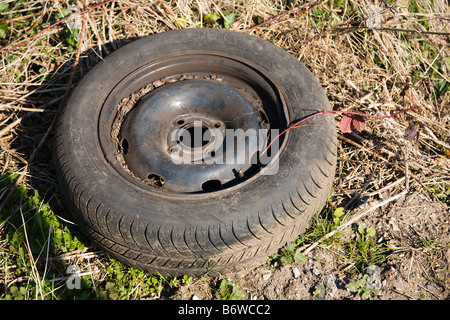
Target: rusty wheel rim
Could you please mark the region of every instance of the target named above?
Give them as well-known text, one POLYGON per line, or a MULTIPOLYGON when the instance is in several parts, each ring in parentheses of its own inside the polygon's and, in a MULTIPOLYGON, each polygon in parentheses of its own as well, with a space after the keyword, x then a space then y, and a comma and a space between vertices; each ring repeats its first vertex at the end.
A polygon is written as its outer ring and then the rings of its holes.
MULTIPOLYGON (((155 192, 190 194, 217 192, 238 187, 257 177, 263 165, 259 159, 260 152, 271 140, 270 129, 284 129, 289 120, 281 90, 271 78, 247 62, 238 58, 215 54, 199 53, 172 57, 146 65, 132 72, 115 87, 101 109, 99 127, 100 145, 105 156, 118 173, 131 182, 155 192), (237 129, 245 134, 251 131, 258 134, 258 140, 247 139, 243 149, 230 142, 230 134, 236 134, 237 129)), ((282 137, 279 142, 281 146, 286 137, 282 137)), ((281 147, 277 152, 283 152, 281 147)))

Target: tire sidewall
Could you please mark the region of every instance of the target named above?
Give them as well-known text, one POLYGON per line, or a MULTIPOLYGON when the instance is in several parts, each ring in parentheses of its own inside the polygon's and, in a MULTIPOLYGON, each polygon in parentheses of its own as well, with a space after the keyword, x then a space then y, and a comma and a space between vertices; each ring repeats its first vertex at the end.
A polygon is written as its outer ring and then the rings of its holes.
POLYGON ((284 150, 279 157, 277 174, 260 176, 251 183, 230 192, 209 194, 201 197, 172 197, 149 191, 132 184, 119 175, 105 159, 98 137, 98 121, 102 105, 116 85, 130 73, 154 61, 177 55, 206 52, 238 57, 263 73, 273 78, 280 87, 285 99, 291 122, 320 110, 325 110, 330 108, 326 95, 318 82, 308 69, 283 50, 267 41, 241 33, 214 29, 189 29, 168 32, 147 37, 133 42, 121 48, 96 65, 82 80, 72 94, 61 120, 62 125, 58 128, 62 143, 60 154, 70 154, 69 160, 66 164, 78 180, 79 188, 84 190, 98 201, 112 207, 121 215, 122 219, 139 219, 143 224, 148 223, 155 227, 168 226, 172 228, 201 227, 207 228, 213 225, 234 223, 255 218, 258 214, 276 205, 298 188, 301 183, 309 179, 317 163, 317 157, 325 153, 327 144, 334 130, 327 116, 316 116, 313 121, 317 125, 291 130, 288 134, 284 150))

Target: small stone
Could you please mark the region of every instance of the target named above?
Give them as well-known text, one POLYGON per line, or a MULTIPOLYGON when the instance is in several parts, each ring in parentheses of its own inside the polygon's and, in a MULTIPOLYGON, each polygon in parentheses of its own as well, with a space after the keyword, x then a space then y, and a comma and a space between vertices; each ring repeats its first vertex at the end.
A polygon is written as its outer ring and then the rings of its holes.
POLYGON ((395 232, 397 232, 401 231, 397 224, 397 222, 395 218, 394 217, 390 219, 389 222, 392 226, 392 230, 395 232))
POLYGON ((331 298, 333 297, 338 289, 337 285, 336 284, 336 279, 334 275, 330 274, 322 277, 322 280, 323 286, 325 289, 325 295, 331 298))
POLYGON ((272 273, 270 272, 263 275, 263 280, 266 281, 271 277, 272 273))
POLYGON ((300 272, 298 268, 296 267, 292 269, 294 276, 295 280, 296 279, 300 276, 300 272))

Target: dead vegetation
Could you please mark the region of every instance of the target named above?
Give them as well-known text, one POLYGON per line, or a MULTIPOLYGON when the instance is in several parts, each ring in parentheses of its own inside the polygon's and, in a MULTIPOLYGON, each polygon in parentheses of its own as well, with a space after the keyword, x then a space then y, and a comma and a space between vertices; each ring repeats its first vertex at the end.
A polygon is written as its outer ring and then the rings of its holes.
MULTIPOLYGON (((427 299, 448 299, 450 259, 449 234, 450 164, 450 9, 446 0, 385 1, 355 0, 314 1, 268 0, 236 1, 184 0, 162 1, 121 0, 95 4, 88 1, 46 1, 34 0, 22 3, 12 0, 5 0, 0 9, 0 29, 4 31, 4 37, 0 35, 0 162, 2 181, 6 181, 11 174, 19 174, 23 179, 17 184, 2 182, 0 192, 1 209, 0 222, 0 260, 12 254, 7 247, 6 231, 8 216, 18 214, 21 206, 11 190, 19 184, 30 190, 40 190, 56 183, 51 160, 52 140, 51 123, 64 98, 88 70, 106 56, 134 39, 174 29, 187 28, 225 27, 227 21, 231 30, 248 33, 272 42, 298 58, 317 77, 327 93, 334 110, 355 111, 376 116, 384 116, 415 106, 419 109, 401 113, 398 120, 368 118, 364 132, 339 133, 338 165, 333 195, 327 206, 344 208, 350 214, 359 211, 363 202, 366 209, 381 204, 368 213, 366 222, 381 226, 377 234, 396 248, 402 248, 404 257, 409 262, 404 272, 409 283, 413 282, 412 273, 436 280, 440 289, 435 291, 419 283, 427 299), (405 130, 412 122, 420 134, 411 142, 404 139, 405 130), (215 12, 221 17, 214 23, 207 16, 215 12), (382 202, 402 193, 393 200, 382 202)), ((402 292, 387 298, 421 298, 405 289, 385 286, 393 292, 402 292)), ((338 259, 337 268, 346 270, 350 263, 338 259)), ((10 276, 4 285, 8 288, 15 279, 10 276)), ((45 202, 54 203, 53 195, 47 195, 45 202)), ((317 240, 302 244, 307 247, 317 240)))

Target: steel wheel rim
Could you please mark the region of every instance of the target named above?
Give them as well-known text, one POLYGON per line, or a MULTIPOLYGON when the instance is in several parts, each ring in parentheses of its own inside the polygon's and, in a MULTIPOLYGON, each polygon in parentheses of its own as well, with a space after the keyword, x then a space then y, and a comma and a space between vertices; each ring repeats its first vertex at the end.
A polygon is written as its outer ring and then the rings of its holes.
MULTIPOLYGON (((261 151, 274 137, 270 135, 270 129, 283 130, 289 122, 289 117, 281 89, 271 78, 246 61, 239 58, 216 54, 200 53, 172 57, 154 62, 135 70, 115 86, 102 106, 100 113, 98 132, 100 145, 107 160, 121 176, 134 184, 153 192, 162 192, 173 194, 192 195, 213 192, 220 192, 241 187, 256 179, 264 165, 256 160, 261 151), (266 129, 269 134, 258 141, 256 146, 250 143, 245 152, 246 163, 205 163, 211 160, 211 145, 224 152, 223 156, 233 153, 234 158, 239 157, 239 150, 233 152, 226 146, 227 131, 239 129, 244 131, 266 129), (181 133, 201 132, 202 138, 208 137, 208 131, 213 138, 199 145, 190 145, 179 140, 181 133), (185 156, 189 149, 201 151, 201 159, 193 157, 191 163, 174 163, 174 150, 185 156), (222 149, 217 148, 212 132, 222 133, 222 149)), ((281 154, 286 136, 279 138, 278 155, 281 154)), ((212 154, 217 159, 221 154, 212 154)))

